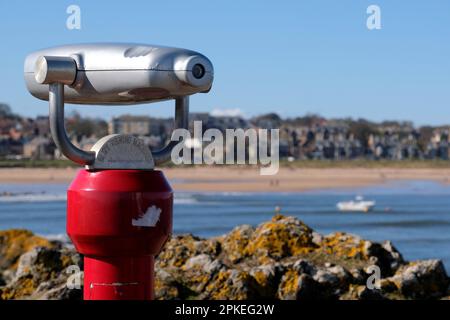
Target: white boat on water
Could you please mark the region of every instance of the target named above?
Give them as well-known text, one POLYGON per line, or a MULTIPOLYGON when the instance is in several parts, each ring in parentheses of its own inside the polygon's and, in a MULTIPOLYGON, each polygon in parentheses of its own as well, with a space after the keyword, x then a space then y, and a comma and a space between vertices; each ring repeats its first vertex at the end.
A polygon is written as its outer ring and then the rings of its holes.
POLYGON ((348 212, 367 212, 371 210, 372 210, 375 205, 375 201, 365 201, 360 195, 353 200, 349 201, 344 201, 337 203, 337 207, 339 211, 348 212))

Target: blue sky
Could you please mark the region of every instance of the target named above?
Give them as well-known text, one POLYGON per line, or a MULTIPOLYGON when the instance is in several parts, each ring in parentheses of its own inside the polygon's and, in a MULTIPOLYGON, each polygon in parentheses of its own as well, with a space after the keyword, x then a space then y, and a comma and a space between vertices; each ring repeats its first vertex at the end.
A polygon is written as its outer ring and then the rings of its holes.
MULTIPOLYGON (((199 51, 211 59, 215 68, 215 82, 210 94, 197 94, 191 98, 191 109, 198 112, 219 109, 240 109, 246 117, 275 111, 285 118, 314 112, 329 117, 364 117, 372 120, 397 119, 414 121, 417 125, 450 123, 450 0, 400 0, 357 0, 235 1, 79 1, 0 1, 1 68, 0 87, 0 101, 9 103, 16 112, 31 116, 47 113, 47 103, 33 98, 26 90, 23 80, 23 60, 28 53, 41 48, 62 44, 86 42, 134 42, 183 47, 199 51), (366 9, 372 3, 381 7, 382 29, 369 31, 366 27, 366 9), (66 29, 67 7, 73 3, 81 7, 81 30, 66 29)), ((75 109, 86 115, 108 117, 124 113, 147 114, 157 116, 170 116, 173 110, 171 102, 138 106, 114 107, 69 106, 69 111, 75 109)))

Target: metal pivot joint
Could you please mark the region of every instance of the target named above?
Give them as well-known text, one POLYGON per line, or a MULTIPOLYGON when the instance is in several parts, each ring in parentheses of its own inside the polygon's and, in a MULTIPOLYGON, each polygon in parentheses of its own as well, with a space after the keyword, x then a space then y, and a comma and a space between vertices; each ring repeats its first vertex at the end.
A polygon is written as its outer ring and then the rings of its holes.
MULTIPOLYGON (((85 151, 75 146, 70 140, 66 132, 64 122, 64 85, 72 86, 77 78, 77 66, 75 60, 69 57, 42 56, 37 59, 35 69, 35 79, 39 84, 49 84, 49 117, 51 133, 55 143, 63 155, 69 159, 79 164, 84 165, 91 169, 152 169, 154 165, 160 165, 170 160, 171 152, 177 142, 171 141, 163 148, 152 152, 144 145, 140 139, 130 136, 126 136, 111 135, 103 138, 96 143, 91 151, 85 151), (130 152, 124 149, 120 149, 120 143, 116 142, 123 137, 125 148, 135 147, 135 152, 130 152), (115 139, 114 146, 119 146, 115 153, 107 143, 115 139), (137 158, 131 158, 136 155, 137 158)), ((181 128, 188 129, 189 111, 189 96, 175 97, 175 110, 174 129, 181 128)))

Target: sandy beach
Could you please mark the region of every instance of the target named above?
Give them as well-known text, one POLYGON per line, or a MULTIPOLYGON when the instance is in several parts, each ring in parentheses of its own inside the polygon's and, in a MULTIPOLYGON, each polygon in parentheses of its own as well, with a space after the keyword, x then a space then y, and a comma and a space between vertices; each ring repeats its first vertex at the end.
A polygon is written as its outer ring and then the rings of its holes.
MULTIPOLYGON (((324 169, 306 168, 280 168, 278 174, 273 176, 260 176, 258 168, 228 167, 187 167, 183 168, 165 168, 164 171, 174 189, 185 191, 238 191, 261 192, 299 192, 308 190, 332 188, 344 188, 383 184, 389 181, 400 180, 431 180, 446 183, 450 182, 450 169, 441 168, 437 169, 387 168, 328 168, 324 169)), ((44 169, 14 168, 12 169, 0 169, 0 184, 23 183, 66 183, 71 181, 76 173, 77 169, 71 168, 54 168, 44 169)))

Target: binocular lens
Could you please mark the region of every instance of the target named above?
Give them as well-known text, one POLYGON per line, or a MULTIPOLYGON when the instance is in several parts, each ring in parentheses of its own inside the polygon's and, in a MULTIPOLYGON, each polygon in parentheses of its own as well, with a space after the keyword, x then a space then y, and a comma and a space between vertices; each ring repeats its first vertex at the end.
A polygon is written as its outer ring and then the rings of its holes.
POLYGON ((197 79, 201 79, 204 75, 205 73, 205 69, 203 65, 199 64, 195 64, 193 67, 192 72, 193 76, 197 79))

